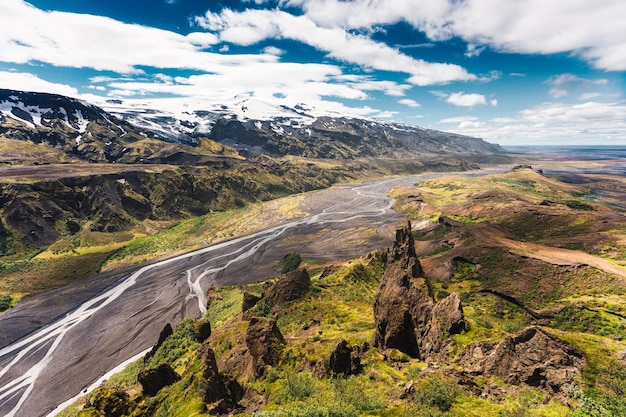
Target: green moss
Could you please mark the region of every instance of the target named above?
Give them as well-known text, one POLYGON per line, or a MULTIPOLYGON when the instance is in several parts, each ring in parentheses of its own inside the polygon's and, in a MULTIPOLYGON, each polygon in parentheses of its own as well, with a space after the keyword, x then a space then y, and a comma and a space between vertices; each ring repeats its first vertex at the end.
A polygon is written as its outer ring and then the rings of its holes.
POLYGON ((294 252, 291 252, 284 256, 280 273, 284 274, 296 270, 299 266, 301 264, 302 260, 299 254, 294 252))

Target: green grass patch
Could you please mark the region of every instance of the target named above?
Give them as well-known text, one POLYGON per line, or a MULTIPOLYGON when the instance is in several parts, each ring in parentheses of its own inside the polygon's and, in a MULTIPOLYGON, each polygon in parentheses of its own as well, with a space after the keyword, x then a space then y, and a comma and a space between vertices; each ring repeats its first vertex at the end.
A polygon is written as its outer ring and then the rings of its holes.
POLYGON ((215 300, 209 303, 205 317, 210 321, 212 330, 218 328, 242 312, 243 294, 242 290, 238 287, 219 287, 214 289, 215 293, 215 300))

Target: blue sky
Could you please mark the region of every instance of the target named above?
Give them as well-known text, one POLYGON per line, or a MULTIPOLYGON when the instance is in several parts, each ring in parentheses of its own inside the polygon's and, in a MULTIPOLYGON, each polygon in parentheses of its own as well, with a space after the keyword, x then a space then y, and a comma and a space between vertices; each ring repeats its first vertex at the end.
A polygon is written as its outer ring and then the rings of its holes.
POLYGON ((179 97, 194 103, 216 103, 244 95, 271 104, 292 106, 302 102, 319 110, 402 122, 476 136, 504 145, 577 144, 626 144, 626 4, 621 0, 393 0, 285 0, 209 1, 187 0, 30 0, 1 0, 0 5, 0 87, 60 93, 96 102, 109 98, 148 102, 153 106, 172 106, 170 98, 179 97))

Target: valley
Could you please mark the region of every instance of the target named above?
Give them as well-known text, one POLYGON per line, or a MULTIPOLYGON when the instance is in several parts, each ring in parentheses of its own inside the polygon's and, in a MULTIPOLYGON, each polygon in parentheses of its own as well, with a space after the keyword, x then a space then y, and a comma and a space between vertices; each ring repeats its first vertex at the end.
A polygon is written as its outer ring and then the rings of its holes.
POLYGON ((65 417, 235 415, 277 416, 350 415, 610 416, 623 414, 626 349, 626 255, 624 158, 612 151, 509 152, 479 139, 400 124, 316 114, 306 107, 273 109, 260 119, 252 103, 236 108, 188 109, 180 114, 127 106, 122 100, 106 104, 106 109, 62 96, 0 90, 0 302, 0 414, 10 416, 61 415, 65 417))
MULTIPOLYGON (((569 174, 586 178, 583 185, 565 182, 548 174, 557 165, 541 162, 542 172, 527 165, 503 167, 496 172, 410 177, 381 183, 395 200, 394 209, 410 218, 413 229, 399 228, 394 243, 380 242, 387 250, 346 254, 347 258, 326 258, 310 248, 317 239, 296 235, 285 240, 300 243, 284 249, 298 251, 304 260, 297 271, 305 270, 311 282, 298 292, 282 287, 303 274, 269 272, 261 282, 208 288, 205 320, 210 322, 210 336, 199 337, 193 321, 184 321, 149 360, 139 360, 60 414, 64 416, 99 416, 107 407, 117 403, 122 415, 279 415, 310 416, 322 412, 329 415, 506 416, 618 416, 624 411, 626 312, 624 209, 614 207, 612 194, 605 201, 602 189, 624 192, 624 177, 595 173, 582 163, 569 174), (147 395, 141 371, 168 365, 181 379, 159 383, 159 389, 147 395), (396 280, 412 282, 403 299, 414 323, 407 326, 393 320, 395 302, 396 280), (389 333, 401 331, 423 335, 417 350, 395 342, 389 333), (268 345, 258 346, 247 336, 262 324, 276 326, 260 337, 268 345), (440 312, 441 328, 431 326, 427 315, 430 308, 440 312), (349 355, 348 365, 338 365, 340 355, 349 355), (463 305, 457 317, 451 299, 463 305), (499 359, 489 363, 487 351, 499 359)), ((355 234, 332 231, 336 242, 355 234)), ((399 216, 389 226, 403 224, 399 216)), ((618 161, 612 166, 618 169, 624 162, 618 161)))
MULTIPOLYGON (((418 177, 401 177, 360 185, 340 186, 307 195, 300 203, 299 218, 250 235, 223 242, 189 253, 148 265, 122 278, 107 289, 97 285, 91 292, 82 284, 30 299, 0 316, 2 327, 8 329, 0 355, 6 364, 2 372, 1 410, 10 415, 38 415, 47 413, 61 395, 70 397, 112 368, 148 348, 166 323, 176 323, 184 318, 202 316, 206 302, 205 293, 210 285, 229 285, 254 281, 273 274, 285 252, 296 251, 314 259, 339 259, 358 255, 387 245, 390 227, 402 219, 391 211, 391 200, 384 195, 393 185, 414 183, 418 177), (53 316, 54 306, 61 306, 53 316)), ((484 175, 484 171, 467 175, 484 175)))

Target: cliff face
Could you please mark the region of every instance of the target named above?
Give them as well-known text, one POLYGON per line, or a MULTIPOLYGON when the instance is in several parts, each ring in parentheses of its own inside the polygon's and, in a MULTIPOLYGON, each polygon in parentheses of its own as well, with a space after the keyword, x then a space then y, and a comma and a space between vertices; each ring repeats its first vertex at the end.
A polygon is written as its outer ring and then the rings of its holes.
POLYGON ((381 350, 396 349, 412 357, 425 360, 433 356, 444 352, 449 343, 448 337, 452 334, 460 333, 465 327, 462 305, 458 294, 453 293, 440 302, 436 304, 427 279, 423 275, 421 265, 415 253, 414 242, 411 232, 411 226, 409 222, 405 227, 397 230, 395 242, 387 252, 387 267, 381 282, 374 304, 374 314, 376 322, 376 331, 373 344, 381 350))

